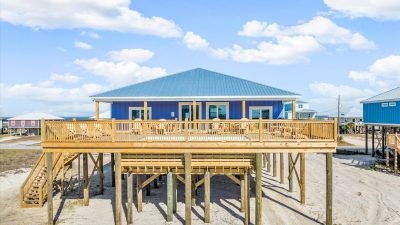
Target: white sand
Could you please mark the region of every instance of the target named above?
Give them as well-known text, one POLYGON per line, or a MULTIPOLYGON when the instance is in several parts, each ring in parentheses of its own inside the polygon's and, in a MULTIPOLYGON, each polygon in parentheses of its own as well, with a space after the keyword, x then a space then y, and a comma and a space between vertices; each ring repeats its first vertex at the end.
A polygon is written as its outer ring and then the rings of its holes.
MULTIPOLYGON (((400 177, 366 169, 372 158, 368 156, 348 156, 334 155, 334 224, 368 224, 372 225, 381 224, 400 224, 400 177)), ((263 186, 264 184, 263 218, 264 224, 323 224, 325 219, 325 157, 321 154, 306 154, 306 206, 301 206, 297 200, 299 196, 295 181, 295 193, 287 193, 287 184, 280 185, 277 178, 272 177, 264 171, 263 186)), ((114 189, 110 187, 109 165, 106 169, 106 187, 105 194, 93 196, 98 190, 96 179, 92 181, 90 204, 88 207, 83 206, 79 196, 75 193, 68 193, 61 202, 60 194, 56 195, 54 203, 55 208, 54 213, 59 224, 97 224, 101 225, 113 224, 114 220, 113 207, 113 195, 114 189)), ((2 173, 0 177, 0 224, 45 224, 47 220, 47 204, 43 208, 33 209, 23 209, 19 208, 18 196, 19 186, 27 175, 28 171, 16 174, 10 173, 2 173)), ((212 224, 242 224, 243 214, 239 212, 239 200, 240 188, 227 178, 222 176, 214 176, 212 180, 211 193, 212 201, 211 208, 212 224)), ((184 196, 183 185, 179 185, 178 206, 178 211, 172 223, 165 223, 166 211, 165 178, 158 189, 153 189, 150 197, 144 195, 143 213, 138 214, 134 205, 134 225, 184 224, 184 196)), ((195 206, 193 210, 193 224, 203 224, 203 206, 195 206)), ((254 193, 252 193, 251 204, 251 219, 254 223, 254 193)), ((202 205, 203 189, 199 188, 198 202, 202 205)), ((123 184, 123 201, 126 201, 126 184, 124 179, 123 184)), ((123 219, 125 224, 126 205, 123 209, 123 219)))

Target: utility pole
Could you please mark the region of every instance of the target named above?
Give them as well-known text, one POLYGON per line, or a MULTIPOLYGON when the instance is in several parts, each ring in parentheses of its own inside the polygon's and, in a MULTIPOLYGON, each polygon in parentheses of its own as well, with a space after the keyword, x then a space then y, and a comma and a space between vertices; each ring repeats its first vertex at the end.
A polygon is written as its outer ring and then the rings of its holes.
POLYGON ((338 97, 337 113, 338 127, 338 134, 337 136, 339 141, 340 129, 340 94, 338 97))

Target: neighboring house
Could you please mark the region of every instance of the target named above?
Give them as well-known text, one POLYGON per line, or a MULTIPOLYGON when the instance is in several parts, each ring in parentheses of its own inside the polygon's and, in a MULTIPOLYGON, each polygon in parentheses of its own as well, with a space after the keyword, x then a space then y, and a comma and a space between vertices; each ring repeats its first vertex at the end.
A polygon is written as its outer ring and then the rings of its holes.
POLYGON ((353 107, 345 113, 341 114, 339 124, 344 124, 353 123, 359 125, 363 125, 363 117, 362 112, 357 109, 358 108, 353 107))
POLYGON ((9 123, 9 127, 8 128, 14 133, 23 134, 27 133, 26 134, 30 135, 32 134, 36 134, 36 135, 40 133, 40 123, 41 119, 54 121, 57 120, 64 120, 63 118, 55 116, 50 114, 44 113, 28 113, 26 114, 14 117, 8 119, 9 123))
MULTIPOLYGON (((377 142, 377 146, 381 146, 380 153, 384 155, 385 146, 387 142, 385 139, 388 132, 400 132, 400 87, 398 87, 393 89, 372 97, 360 102, 363 104, 363 117, 365 126, 367 131, 370 127, 372 131, 372 136, 375 137, 375 132, 379 129, 380 134, 378 135, 380 138, 377 142), (384 143, 382 149, 382 145, 379 143, 384 143)), ((376 150, 378 150, 375 145, 375 139, 373 137, 372 142, 372 155, 374 156, 376 150)), ((366 141, 366 154, 368 151, 368 141, 366 141)), ((366 140, 368 137, 366 134, 366 140)))
POLYGON ((170 120, 193 120, 194 116, 194 111, 196 111, 196 119, 211 120, 216 118, 221 119, 241 119, 243 116, 250 119, 270 119, 284 119, 284 102, 298 99, 300 96, 295 93, 235 77, 199 68, 128 86, 92 96, 95 101, 112 103, 111 110, 111 117, 120 120, 144 119, 144 105, 146 101, 148 109, 148 119, 157 120, 163 119, 170 120), (243 103, 245 105, 244 116, 242 109, 243 103), (193 105, 195 101, 196 109, 194 110, 193 105))
MULTIPOLYGON (((314 110, 310 109, 309 104, 308 102, 302 101, 297 101, 296 104, 296 118, 299 119, 315 119, 317 112, 314 110)), ((284 107, 285 109, 285 119, 291 119, 292 117, 292 103, 290 102, 286 102, 284 107)))

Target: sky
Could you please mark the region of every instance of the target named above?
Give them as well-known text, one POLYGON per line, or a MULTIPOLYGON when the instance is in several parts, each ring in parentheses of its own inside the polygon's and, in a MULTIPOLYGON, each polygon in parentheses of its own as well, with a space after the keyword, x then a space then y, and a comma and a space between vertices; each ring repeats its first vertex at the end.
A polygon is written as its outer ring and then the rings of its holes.
MULTIPOLYGON (((119 87, 199 67, 243 78, 294 92, 302 95, 301 99, 310 102, 310 106, 321 114, 335 115, 338 95, 342 96, 341 112, 353 111, 361 112, 360 101, 400 85, 400 0, 332 0, 230 1, 226 0, 212 1, 157 0, 149 1, 112 0, 96 1, 86 0, 54 1, 50 0, 32 1, 15 0, 11 1, 0 0, 0 116, 13 116, 30 112, 46 112, 61 116, 92 116, 96 107, 89 96, 119 87)), ((101 112, 109 109, 109 104, 101 104, 101 112)))

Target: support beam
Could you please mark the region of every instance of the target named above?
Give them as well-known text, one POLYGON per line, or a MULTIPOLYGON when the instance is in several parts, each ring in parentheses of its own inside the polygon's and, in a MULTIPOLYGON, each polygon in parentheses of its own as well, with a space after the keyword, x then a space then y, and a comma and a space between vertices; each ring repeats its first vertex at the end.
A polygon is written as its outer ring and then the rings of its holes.
POLYGON ((300 193, 300 203, 304 205, 305 203, 305 153, 300 153, 300 193))
POLYGON ((196 188, 195 183, 196 185, 196 179, 197 175, 192 175, 191 178, 191 200, 192 198, 191 203, 191 205, 194 206, 196 205, 196 188))
POLYGON ((256 206, 255 204, 256 212, 256 216, 255 225, 262 225, 262 157, 261 153, 256 153, 256 169, 255 167, 256 173, 256 177, 255 175, 256 183, 256 206))
POLYGON ((288 168, 289 170, 288 175, 289 191, 289 192, 293 192, 293 178, 292 174, 293 168, 292 159, 293 161, 292 153, 288 153, 288 168))
POLYGON ((98 157, 99 157, 98 161, 99 165, 99 193, 102 194, 104 193, 104 161, 103 163, 104 159, 104 155, 103 153, 99 153, 98 157))
POLYGON ((277 158, 276 154, 278 153, 272 153, 273 155, 273 166, 272 164, 273 168, 273 177, 276 177, 277 175, 277 158))
POLYGON ((249 225, 250 223, 250 173, 251 173, 249 169, 248 171, 246 171, 244 176, 245 190, 245 210, 244 223, 245 225, 249 225))
MULTIPOLYGON (((375 126, 372 126, 372 154, 371 152, 373 158, 375 155, 375 126)), ((366 131, 366 135, 368 135, 367 130, 366 131)), ((366 153, 368 154, 368 152, 366 149, 366 153)), ((366 138, 367 140, 367 137, 366 138)))
POLYGON ((381 131, 381 135, 382 135, 381 139, 382 147, 381 146, 382 150, 382 159, 386 158, 385 157, 385 128, 386 127, 382 126, 381 131))
POLYGON ((115 157, 114 153, 111 153, 111 175, 112 183, 112 187, 115 187, 115 159, 114 155, 115 157))
POLYGON ((246 118, 246 101, 242 101, 242 118, 246 118))
POLYGON ((271 153, 267 153, 267 172, 271 172, 271 153))
POLYGON ((54 224, 53 215, 53 170, 52 172, 53 164, 53 153, 46 153, 47 163, 47 200, 48 220, 48 225, 52 225, 54 224))
POLYGON ((245 181, 244 179, 245 175, 240 175, 240 185, 241 191, 240 195, 241 205, 240 210, 241 212, 245 212, 245 181))
POLYGON ((115 173, 116 171, 115 182, 116 185, 115 190, 115 223, 116 225, 120 225, 122 224, 121 220, 122 206, 122 193, 121 170, 121 153, 115 153, 115 173))
POLYGON ((83 166, 84 184, 83 190, 84 198, 84 205, 87 206, 89 205, 89 185, 88 168, 88 153, 83 153, 83 166))
POLYGON ((167 173, 167 221, 169 222, 173 221, 173 200, 174 202, 173 195, 174 190, 173 185, 173 174, 171 171, 167 173))
POLYGON ((177 175, 175 174, 173 174, 173 213, 176 213, 177 211, 177 175))
POLYGON ((73 164, 71 161, 69 168, 70 172, 69 185, 69 191, 72 192, 73 190, 73 164))
POLYGON ((127 222, 128 224, 132 224, 133 218, 133 212, 132 208, 133 204, 133 174, 131 173, 129 173, 127 179, 127 215, 127 222))
POLYGON ((193 110, 193 118, 192 119, 194 123, 197 119, 197 109, 196 105, 197 107, 196 101, 193 101, 193 106, 192 104, 193 110))
POLYGON ((282 153, 280 153, 280 183, 283 184, 284 184, 284 154, 282 153))
POLYGON ((192 155, 189 153, 185 153, 184 155, 185 163, 184 167, 185 171, 185 219, 186 225, 191 225, 191 201, 191 182, 191 163, 192 155))
POLYGON ((326 225, 331 225, 333 224, 332 213, 332 204, 333 198, 332 187, 333 183, 332 178, 333 177, 332 170, 332 153, 326 153, 326 225))
POLYGON ((143 196, 142 191, 142 175, 137 175, 136 191, 137 195, 137 210, 138 212, 142 212, 142 200, 143 196))
POLYGON ((206 223, 210 223, 210 177, 210 172, 208 171, 206 171, 204 177, 205 181, 204 186, 204 222, 206 223))
MULTIPOLYGON (((150 196, 151 194, 151 189, 150 185, 144 185, 142 186, 146 186, 146 196, 150 196)), ((149 178, 152 176, 148 175, 147 175, 146 181, 150 179, 149 178)))
POLYGON ((292 120, 295 120, 296 118, 296 100, 292 100, 292 120))
POLYGON ((398 153, 399 149, 397 148, 395 148, 394 151, 394 171, 395 173, 398 172, 398 155, 399 151, 398 153))

